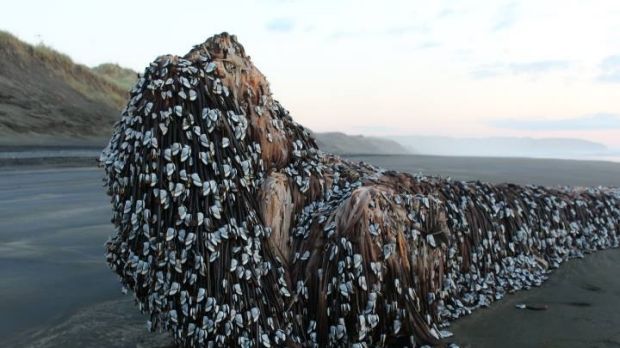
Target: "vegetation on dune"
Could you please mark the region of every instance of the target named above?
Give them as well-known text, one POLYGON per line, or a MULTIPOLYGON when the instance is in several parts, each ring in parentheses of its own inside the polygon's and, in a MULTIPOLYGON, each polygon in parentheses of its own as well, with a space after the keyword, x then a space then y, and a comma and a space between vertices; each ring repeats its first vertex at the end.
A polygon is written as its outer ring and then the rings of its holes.
POLYGON ((117 108, 122 107, 126 101, 126 91, 116 83, 107 79, 92 71, 89 67, 76 63, 68 56, 44 44, 31 45, 20 40, 13 35, 5 31, 0 31, 0 56, 7 58, 20 68, 26 70, 31 68, 33 64, 38 64, 43 65, 58 78, 63 80, 76 90, 91 100, 104 103, 117 108))
POLYGON ((99 144, 101 135, 108 133, 126 102, 128 94, 126 89, 100 75, 85 65, 77 64, 69 57, 44 44, 33 45, 24 42, 8 32, 0 31, 0 145, 60 144, 71 145, 88 141, 99 144))
POLYGON ((115 63, 104 63, 92 68, 94 72, 102 76, 109 81, 115 84, 124 90, 128 91, 133 88, 137 80, 138 73, 131 69, 122 67, 115 63))

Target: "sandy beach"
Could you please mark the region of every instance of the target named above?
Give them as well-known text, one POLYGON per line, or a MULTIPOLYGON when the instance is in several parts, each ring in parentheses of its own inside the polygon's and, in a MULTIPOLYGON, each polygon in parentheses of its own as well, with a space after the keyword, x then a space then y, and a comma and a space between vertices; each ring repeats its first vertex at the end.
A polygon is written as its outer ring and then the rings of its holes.
POLYGON ((614 249, 597 252, 579 260, 570 260, 559 267, 541 287, 512 294, 484 309, 477 310, 471 315, 455 321, 450 329, 455 335, 454 339, 462 346, 467 347, 610 347, 620 347, 620 280, 617 275, 620 262, 620 250, 614 249), (546 305, 549 309, 541 311, 515 308, 516 304, 546 305))
MULTIPOLYGON (((103 244, 114 231, 109 221, 111 213, 101 182, 102 172, 90 166, 78 168, 54 168, 40 164, 25 166, 9 166, 0 171, 0 280, 0 339, 5 347, 163 347, 171 345, 166 335, 149 334, 145 328, 146 318, 138 313, 129 295, 123 295, 115 275, 108 269, 103 256, 103 244)), ((542 287, 510 295, 486 309, 476 311, 472 315, 454 322, 450 329, 455 335, 452 340, 462 346, 479 347, 620 347, 620 280, 617 269, 620 259, 620 249, 596 252, 582 260, 571 260, 560 267, 542 287), (545 311, 520 310, 514 307, 519 303, 548 305, 545 311)), ((602 168, 592 168, 592 163, 583 163, 583 168, 591 168, 592 175, 586 176, 577 165, 574 172, 558 171, 556 163, 535 162, 538 172, 535 178, 525 176, 517 177, 524 162, 514 161, 513 171, 509 165, 504 173, 493 172, 493 168, 474 162, 469 168, 461 167, 462 175, 449 173, 455 162, 434 160, 434 167, 411 158, 374 157, 355 158, 391 168, 417 172, 420 167, 426 174, 440 174, 465 179, 477 175, 488 181, 513 181, 522 183, 547 184, 556 180, 559 184, 582 185, 620 185, 620 164, 601 163, 602 168)))

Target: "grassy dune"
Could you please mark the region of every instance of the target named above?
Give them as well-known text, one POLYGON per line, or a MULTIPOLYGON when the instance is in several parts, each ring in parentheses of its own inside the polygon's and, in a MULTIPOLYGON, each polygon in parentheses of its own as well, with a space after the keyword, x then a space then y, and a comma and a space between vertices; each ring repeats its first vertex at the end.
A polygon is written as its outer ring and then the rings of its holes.
POLYGON ((0 32, 0 145, 22 145, 48 143, 63 143, 109 134, 112 124, 116 121, 127 96, 127 91, 94 72, 88 67, 75 63, 67 56, 45 45, 31 45, 23 42, 7 32, 0 32))

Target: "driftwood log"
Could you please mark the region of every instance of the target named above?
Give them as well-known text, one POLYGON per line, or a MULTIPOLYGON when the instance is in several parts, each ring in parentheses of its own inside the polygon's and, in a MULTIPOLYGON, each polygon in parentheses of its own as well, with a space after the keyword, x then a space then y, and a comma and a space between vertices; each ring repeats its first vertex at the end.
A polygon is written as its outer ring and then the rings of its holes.
POLYGON ((180 346, 351 346, 355 347, 441 345, 446 323, 503 297, 507 293, 542 284, 550 271, 566 260, 599 249, 620 246, 620 195, 614 190, 602 188, 551 188, 457 181, 385 171, 363 163, 354 163, 320 152, 308 131, 294 122, 285 109, 272 97, 267 80, 255 67, 235 37, 224 33, 210 38, 183 57, 163 55, 150 64, 131 93, 131 97, 100 160, 106 171, 106 183, 113 207, 116 233, 107 244, 107 262, 134 294, 140 310, 150 314, 149 328, 170 331, 180 346))

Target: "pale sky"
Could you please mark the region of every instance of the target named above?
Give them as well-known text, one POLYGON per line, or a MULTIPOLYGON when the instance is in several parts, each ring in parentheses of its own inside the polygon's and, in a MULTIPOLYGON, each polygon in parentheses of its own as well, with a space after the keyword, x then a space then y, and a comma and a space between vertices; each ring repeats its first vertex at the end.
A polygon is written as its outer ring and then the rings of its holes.
POLYGON ((31 43, 42 42, 89 66, 105 62, 114 62, 140 71, 159 54, 169 53, 181 55, 213 34, 225 31, 236 34, 255 63, 271 82, 272 91, 298 122, 316 131, 341 131, 352 134, 384 135, 401 134, 472 136, 574 137, 601 142, 620 150, 620 1, 535 0, 511 1, 302 1, 288 0, 252 1, 63 1, 3 0, 0 27, 31 43))

